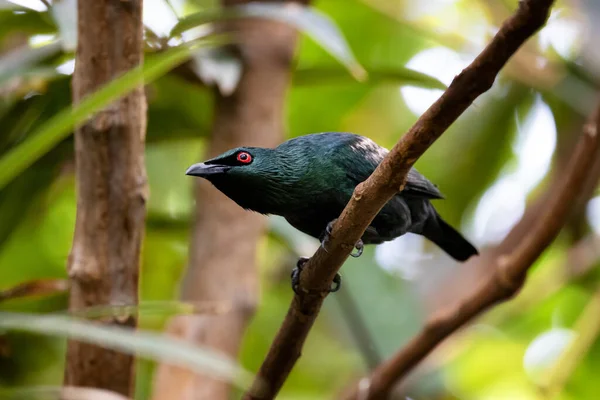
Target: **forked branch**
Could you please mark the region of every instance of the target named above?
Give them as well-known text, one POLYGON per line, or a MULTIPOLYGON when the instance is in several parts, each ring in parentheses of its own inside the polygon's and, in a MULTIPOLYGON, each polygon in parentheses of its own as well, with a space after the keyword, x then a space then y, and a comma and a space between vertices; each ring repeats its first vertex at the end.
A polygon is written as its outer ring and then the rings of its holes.
POLYGON ((357 186, 350 201, 333 227, 327 251, 320 248, 304 267, 300 282, 301 294, 295 296, 284 320, 259 371, 256 382, 245 395, 244 399, 272 399, 277 394, 300 355, 303 344, 318 314, 329 287, 335 275, 365 230, 379 211, 403 186, 408 172, 416 161, 469 106, 479 96, 491 87, 498 73, 508 60, 527 39, 543 26, 548 17, 553 0, 522 0, 516 13, 506 21, 491 42, 473 62, 455 78, 449 88, 419 119, 394 147, 368 180, 357 186))
POLYGON ((589 171, 595 160, 600 154, 600 141, 597 136, 600 129, 600 105, 598 111, 584 127, 583 132, 557 185, 552 188, 543 205, 541 214, 533 223, 528 234, 511 253, 497 255, 491 265, 477 265, 483 268, 495 268, 494 272, 471 292, 467 293, 461 300, 431 316, 419 334, 409 342, 389 360, 379 366, 369 377, 364 379, 345 396, 345 400, 356 399, 378 399, 383 397, 444 339, 468 322, 493 305, 516 295, 524 283, 527 271, 558 234, 568 219, 573 203, 577 201, 587 180, 589 171))

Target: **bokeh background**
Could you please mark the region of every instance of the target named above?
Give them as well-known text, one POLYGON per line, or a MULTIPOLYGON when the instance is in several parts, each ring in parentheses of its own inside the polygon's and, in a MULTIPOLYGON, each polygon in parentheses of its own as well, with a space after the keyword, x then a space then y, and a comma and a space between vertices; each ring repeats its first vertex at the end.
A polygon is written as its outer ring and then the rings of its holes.
MULTIPOLYGON (((502 73, 491 90, 480 98, 415 165, 447 196, 434 204, 442 215, 481 248, 498 245, 548 183, 552 172, 563 166, 584 121, 594 108, 600 73, 599 35, 600 3, 593 0, 559 0, 546 27, 525 45, 502 73)), ((434 79, 446 84, 477 55, 518 3, 510 0, 317 0, 311 5, 331 18, 342 32, 356 58, 373 79, 356 82, 316 40, 300 38, 295 69, 286 104, 285 137, 323 131, 349 131, 367 136, 390 148, 440 94, 434 79)), ((539 399, 538 387, 568 344, 588 326, 580 317, 599 285, 600 196, 583 203, 553 245, 537 261, 519 298, 496 308, 449 339, 424 362, 398 392, 413 399, 539 399)), ((360 259, 349 259, 343 268, 344 291, 328 298, 302 356, 280 395, 282 399, 330 399, 403 345, 450 295, 472 289, 472 280, 449 279, 461 275, 461 266, 419 236, 407 235, 392 242, 368 248, 360 259)), ((189 83, 173 71, 148 85, 148 123, 146 156, 150 193, 140 284, 142 329, 161 330, 169 313, 156 311, 178 299, 180 281, 186 268, 193 204, 193 180, 183 174, 187 167, 201 158, 212 121, 212 89, 189 83)), ((71 106, 70 81, 75 57, 67 22, 75 1, 63 0, 59 12, 48 13, 42 1, 0 1, 0 158, 61 110, 71 106), (9 55, 18 48, 48 50, 13 69, 9 55), (57 37, 62 37, 64 45, 47 49, 57 37)), ((0 190, 0 291, 39 279, 66 279, 65 267, 72 240, 76 209, 72 136, 54 147, 0 190)), ((269 233, 259 242, 260 305, 243 341, 239 363, 256 372, 290 303, 289 273, 298 255, 311 255, 318 244, 277 218, 269 218, 269 233)), ((0 388, 61 384, 66 340, 37 335, 0 331, 0 388)), ((145 0, 144 21, 148 29, 148 52, 153 52, 182 16, 218 5, 213 0, 145 0)), ((600 396, 600 344, 596 342, 577 359, 577 367, 561 394, 561 399, 592 400, 600 396)), ((0 311, 59 312, 67 309, 67 293, 61 291, 0 302, 0 311)), ((139 361, 136 398, 148 399, 154 367, 153 361, 139 361)), ((218 76, 223 91, 236 79, 235 68, 218 76)))

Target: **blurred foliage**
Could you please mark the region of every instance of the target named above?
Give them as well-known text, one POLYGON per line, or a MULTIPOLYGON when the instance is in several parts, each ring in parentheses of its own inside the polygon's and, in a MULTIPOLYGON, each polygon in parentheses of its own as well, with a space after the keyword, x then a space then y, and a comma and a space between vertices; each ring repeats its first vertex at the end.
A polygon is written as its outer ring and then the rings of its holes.
MULTIPOLYGON (((354 131, 389 147, 417 120, 413 99, 399 87, 420 87, 431 97, 464 67, 440 57, 421 70, 406 66, 423 51, 444 47, 469 60, 482 48, 516 1, 494 2, 488 1, 316 0, 314 9, 332 19, 370 79, 358 83, 323 46, 330 31, 300 41, 294 74, 286 106, 286 137, 332 130, 354 131)), ((519 148, 528 117, 533 114, 538 95, 550 108, 557 131, 536 135, 546 141, 556 134, 558 146, 551 156, 553 169, 585 118, 574 99, 596 91, 599 74, 581 60, 586 51, 586 27, 580 16, 588 11, 560 0, 552 19, 553 29, 536 36, 526 47, 538 64, 516 63, 499 77, 493 89, 480 98, 419 161, 416 167, 441 188, 447 199, 435 203, 442 215, 469 235, 475 211, 489 189, 525 158, 536 158, 535 152, 524 153, 519 148), (544 85, 532 77, 549 77, 544 85)), ((66 277, 65 268, 75 223, 75 190, 71 130, 75 120, 59 123, 60 139, 33 158, 22 171, 2 162, 9 152, 35 139, 59 113, 70 111, 70 61, 74 56, 66 49, 0 71, 0 165, 6 165, 0 175, 14 177, 0 191, 0 291, 31 280, 66 277)), ((406 392, 412 399, 539 399, 538 382, 524 361, 528 351, 536 369, 547 371, 565 345, 541 342, 555 329, 571 329, 600 283, 597 264, 576 281, 567 277, 573 262, 567 255, 573 243, 562 236, 535 266, 524 292, 529 302, 504 304, 444 344, 415 375, 406 392), (550 294, 544 294, 548 276, 566 277, 550 294), (536 338, 543 353, 531 355, 536 338)), ((177 300, 180 281, 187 260, 193 181, 184 175, 185 168, 202 157, 202 150, 212 122, 212 88, 188 81, 171 65, 147 83, 148 119, 146 159, 151 193, 143 252, 140 294, 141 302, 177 300)), ((461 270, 429 244, 421 249, 402 239, 389 247, 398 253, 395 263, 382 262, 383 248, 369 248, 359 260, 350 259, 342 269, 345 293, 351 296, 360 320, 369 333, 369 352, 384 360, 417 332, 427 313, 431 298, 444 289, 444 276, 461 270), (418 264, 420 274, 408 278, 405 273, 408 265, 418 264)), ((344 296, 331 296, 307 343, 303 355, 281 394, 281 399, 331 398, 368 370, 365 351, 344 310, 344 296)), ((297 257, 314 249, 314 241, 273 219, 271 233, 260 243, 261 304, 244 340, 239 363, 248 370, 256 371, 290 303, 289 272, 297 257)), ((65 340, 12 332, 0 332, 0 390, 25 385, 56 385, 61 383, 65 340)), ((51 13, 0 5, 0 67, 25 58, 26 50, 39 48, 40 35, 57 35, 58 29, 51 13)), ((559 398, 566 400, 596 399, 600 386, 594 372, 600 370, 600 343, 596 342, 578 364, 559 398)), ((64 312, 67 295, 59 294, 0 302, 0 311, 25 312, 64 312)), ((172 1, 181 18, 199 12, 215 17, 213 0, 172 1)), ((139 360, 136 398, 148 398, 154 363, 139 360)), ((149 33, 169 8, 159 0, 146 3, 149 33)), ((166 317, 141 310, 141 328, 155 330, 163 327, 166 317)), ((534 172, 543 177, 524 193, 502 193, 507 197, 533 198, 544 186, 548 170, 534 172)), ((158 31, 148 35, 148 60, 164 49, 155 44, 169 41, 158 31)), ((492 213, 509 220, 515 212, 498 200, 492 213)))

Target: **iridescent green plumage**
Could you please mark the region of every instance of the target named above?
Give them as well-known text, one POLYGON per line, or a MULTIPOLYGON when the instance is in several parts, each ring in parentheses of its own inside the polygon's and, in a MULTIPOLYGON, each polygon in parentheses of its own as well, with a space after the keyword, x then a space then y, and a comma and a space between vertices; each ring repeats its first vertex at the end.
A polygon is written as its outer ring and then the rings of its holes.
MULTIPOLYGON (((321 238, 328 223, 338 217, 349 200, 357 184, 367 179, 388 152, 369 139, 361 136, 345 133, 330 132, 303 136, 286 141, 274 149, 247 147, 233 149, 204 163, 194 165, 188 170, 188 174, 204 177, 213 183, 217 188, 242 207, 256 212, 283 216, 294 227, 314 237, 321 238), (248 152, 253 160, 248 164, 242 164, 236 158, 240 152, 248 152)), ((361 239, 366 244, 376 244, 391 240, 408 232, 420 234, 433 241, 455 259, 463 261, 478 253, 476 249, 438 215, 429 200, 443 198, 439 190, 413 168, 409 174, 405 188, 390 200, 375 218, 361 239)))

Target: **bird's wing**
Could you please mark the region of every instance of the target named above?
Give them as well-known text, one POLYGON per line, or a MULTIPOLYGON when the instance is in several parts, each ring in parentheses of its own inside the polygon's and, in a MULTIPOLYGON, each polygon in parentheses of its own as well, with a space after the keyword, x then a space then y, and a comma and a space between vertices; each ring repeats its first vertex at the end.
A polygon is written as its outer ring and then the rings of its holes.
POLYGON ((415 169, 411 168, 408 174, 407 181, 404 190, 400 193, 408 195, 414 195, 418 197, 424 197, 430 199, 443 199, 444 197, 437 187, 415 169))
MULTIPOLYGON (((344 157, 336 157, 342 160, 346 175, 357 184, 367 179, 387 154, 387 150, 369 139, 357 135, 349 147, 352 152, 344 157)), ((443 195, 438 188, 415 169, 412 167, 408 174, 406 184, 401 193, 406 196, 411 196, 430 199, 442 199, 443 195)), ((338 148, 337 151, 349 151, 345 145, 343 148, 338 148)))

